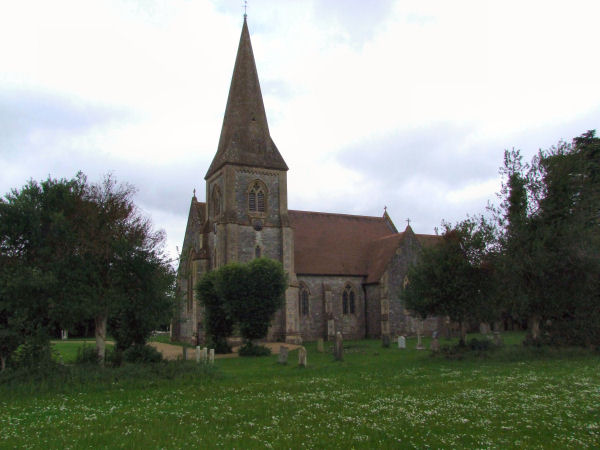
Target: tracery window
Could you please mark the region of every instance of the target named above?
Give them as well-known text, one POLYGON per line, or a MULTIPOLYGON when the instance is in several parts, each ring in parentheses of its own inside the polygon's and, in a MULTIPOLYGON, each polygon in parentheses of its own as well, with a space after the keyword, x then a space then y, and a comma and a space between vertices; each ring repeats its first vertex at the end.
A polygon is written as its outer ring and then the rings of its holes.
POLYGON ((251 212, 255 212, 264 213, 266 210, 266 189, 263 184, 256 180, 252 185, 248 192, 248 210, 251 212))
POLYGON ((299 293, 299 310, 300 316, 308 316, 309 314, 309 292, 306 286, 302 284, 299 293))
POLYGON ((350 284, 347 284, 344 289, 342 296, 342 310, 344 315, 351 314, 355 314, 356 308, 356 296, 355 292, 353 288, 350 284))

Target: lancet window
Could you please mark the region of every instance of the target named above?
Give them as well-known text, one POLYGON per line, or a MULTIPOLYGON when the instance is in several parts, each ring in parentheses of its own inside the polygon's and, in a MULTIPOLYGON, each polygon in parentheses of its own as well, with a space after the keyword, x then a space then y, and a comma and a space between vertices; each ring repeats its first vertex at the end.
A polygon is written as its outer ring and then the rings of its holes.
POLYGON ((266 210, 266 189, 264 185, 258 181, 255 181, 251 186, 248 192, 248 210, 251 212, 255 212, 264 213, 266 210))
POLYGON ((347 284, 344 289, 342 295, 342 310, 344 315, 351 314, 355 314, 356 308, 356 296, 355 292, 353 288, 350 284, 347 284))
POLYGON ((300 316, 308 316, 309 314, 309 293, 308 289, 305 285, 301 285, 299 292, 299 310, 300 316))

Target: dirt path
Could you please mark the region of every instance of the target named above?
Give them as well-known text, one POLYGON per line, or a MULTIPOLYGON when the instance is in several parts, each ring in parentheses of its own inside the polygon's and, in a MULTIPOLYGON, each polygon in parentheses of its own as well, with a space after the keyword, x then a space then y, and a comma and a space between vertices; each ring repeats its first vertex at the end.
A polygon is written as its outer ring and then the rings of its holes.
MULTIPOLYGON (((168 360, 176 360, 182 357, 182 347, 177 345, 155 342, 148 343, 161 352, 164 358, 168 360)), ((289 351, 295 350, 301 346, 299 345, 276 342, 268 342, 260 344, 271 349, 272 354, 278 354, 281 346, 287 347, 289 351)), ((215 355, 215 359, 230 358, 238 357, 237 351, 240 347, 236 345, 233 349, 233 353, 219 355, 215 355)), ((191 348, 188 348, 188 359, 195 359, 195 349, 191 348)))

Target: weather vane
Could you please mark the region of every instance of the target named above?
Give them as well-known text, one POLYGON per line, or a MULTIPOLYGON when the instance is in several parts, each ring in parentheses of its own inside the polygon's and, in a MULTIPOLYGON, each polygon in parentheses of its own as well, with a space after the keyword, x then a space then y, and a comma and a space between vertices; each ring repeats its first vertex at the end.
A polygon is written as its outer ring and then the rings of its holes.
POLYGON ((244 18, 248 17, 247 16, 247 0, 244 0, 244 18))

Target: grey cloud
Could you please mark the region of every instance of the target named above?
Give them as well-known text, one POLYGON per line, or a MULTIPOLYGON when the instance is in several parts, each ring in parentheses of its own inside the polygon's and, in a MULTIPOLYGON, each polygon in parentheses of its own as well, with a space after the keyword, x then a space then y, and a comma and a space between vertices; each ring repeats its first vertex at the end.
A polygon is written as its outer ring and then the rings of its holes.
POLYGON ((58 95, 42 91, 26 90, 9 91, 0 89, 0 153, 6 158, 19 153, 37 151, 36 144, 30 141, 43 134, 46 145, 51 145, 53 140, 65 135, 73 136, 86 131, 94 127, 118 120, 132 119, 133 115, 130 111, 103 105, 97 105, 78 101, 58 95))

